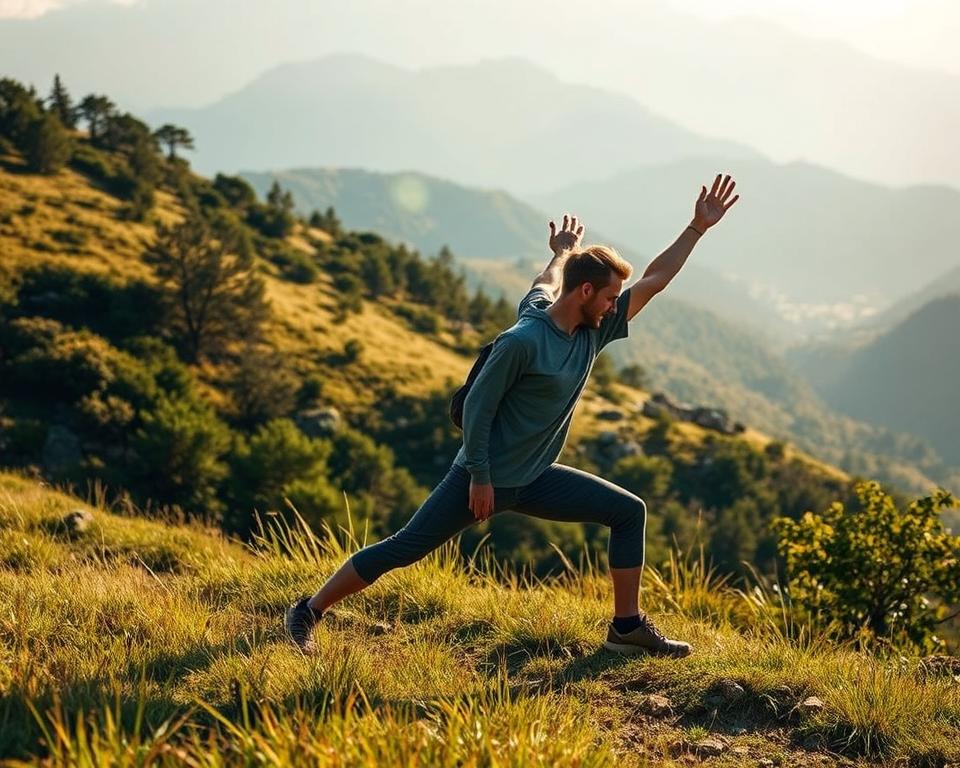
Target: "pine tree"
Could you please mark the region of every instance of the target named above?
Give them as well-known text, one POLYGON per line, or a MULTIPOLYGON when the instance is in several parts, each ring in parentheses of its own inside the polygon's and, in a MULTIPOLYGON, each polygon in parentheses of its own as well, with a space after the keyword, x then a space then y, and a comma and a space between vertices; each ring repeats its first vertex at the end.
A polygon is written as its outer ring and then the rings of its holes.
POLYGON ((56 74, 48 101, 50 111, 56 114, 64 128, 72 129, 76 127, 76 113, 67 89, 63 84, 58 74, 56 74))
POLYGON ((96 142, 100 139, 101 129, 105 129, 107 121, 114 113, 116 109, 115 105, 107 97, 90 94, 81 101, 78 107, 78 112, 87 122, 91 141, 96 142))
POLYGON ((171 124, 165 124, 154 132, 153 136, 159 143, 166 146, 168 150, 168 159, 173 160, 176 158, 176 150, 178 146, 190 150, 194 149, 193 139, 187 129, 171 124))
POLYGON ((171 229, 160 225, 156 242, 146 255, 147 262, 154 266, 157 276, 166 288, 171 316, 171 326, 179 338, 187 358, 192 362, 216 355, 230 342, 255 339, 269 311, 263 280, 256 273, 252 256, 237 245, 237 236, 224 226, 212 227, 209 222, 197 216, 192 216, 171 229))

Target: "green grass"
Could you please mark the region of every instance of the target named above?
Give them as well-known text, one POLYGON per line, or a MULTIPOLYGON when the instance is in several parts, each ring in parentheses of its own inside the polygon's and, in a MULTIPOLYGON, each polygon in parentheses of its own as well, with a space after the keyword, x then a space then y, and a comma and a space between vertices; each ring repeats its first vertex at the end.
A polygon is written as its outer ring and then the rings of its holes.
POLYGON ((66 512, 86 504, 29 479, 3 473, 0 483, 0 759, 55 765, 274 765, 627 766, 684 764, 691 744, 709 735, 724 739, 729 749, 710 763, 734 766, 765 757, 785 765, 809 765, 814 758, 936 766, 960 758, 960 687, 950 679, 924 681, 914 676, 916 659, 883 659, 833 645, 776 619, 778 607, 727 587, 698 560, 679 559, 663 573, 645 573, 643 605, 667 632, 691 641, 696 652, 686 659, 622 658, 600 648, 612 595, 604 572, 591 564, 546 582, 492 568, 482 557, 465 567, 448 548, 413 567, 392 573, 339 607, 316 631, 316 653, 305 657, 287 643, 279 623, 283 608, 297 595, 313 590, 356 545, 350 535, 286 527, 272 517, 251 547, 228 541, 211 529, 93 509, 94 521, 84 532, 71 532, 60 523, 66 512), (674 714, 658 719, 642 714, 645 695, 666 694, 674 714), (796 705, 815 694, 826 704, 819 713, 804 716, 796 705), (718 694, 723 680, 737 681, 744 693, 728 701, 718 694))

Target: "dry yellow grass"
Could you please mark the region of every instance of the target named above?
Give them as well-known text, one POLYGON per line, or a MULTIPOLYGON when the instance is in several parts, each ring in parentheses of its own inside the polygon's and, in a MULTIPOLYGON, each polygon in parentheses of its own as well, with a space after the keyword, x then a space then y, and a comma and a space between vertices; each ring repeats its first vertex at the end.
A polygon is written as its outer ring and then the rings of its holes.
POLYGON ((344 538, 279 527, 249 549, 201 528, 117 515, 15 475, 0 473, 0 734, 0 758, 57 766, 254 765, 622 766, 689 765, 706 737, 722 752, 708 764, 728 768, 746 765, 818 766, 836 764, 844 753, 848 765, 938 765, 960 759, 960 687, 948 680, 917 677, 915 657, 882 659, 815 638, 799 642, 778 623, 780 608, 716 583, 700 563, 675 561, 665 572, 646 571, 641 604, 669 634, 690 640, 696 651, 685 659, 615 656, 600 647, 612 600, 609 579, 590 568, 548 581, 533 581, 460 564, 450 547, 411 567, 393 572, 325 618, 315 634, 316 653, 304 656, 285 640, 279 619, 287 602, 312 589, 356 546, 344 538), (75 531, 64 524, 65 513, 79 506, 92 510, 90 527, 75 531), (823 709, 805 713, 798 705, 811 694, 823 699, 823 709), (668 696, 669 709, 652 714, 647 696, 668 696))

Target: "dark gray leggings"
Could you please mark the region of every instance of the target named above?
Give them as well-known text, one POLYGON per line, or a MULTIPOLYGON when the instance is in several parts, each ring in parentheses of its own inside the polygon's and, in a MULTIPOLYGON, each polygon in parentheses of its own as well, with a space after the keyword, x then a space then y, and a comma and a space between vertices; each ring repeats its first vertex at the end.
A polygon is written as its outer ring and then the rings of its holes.
MULTIPOLYGON (((611 527, 607 557, 611 568, 631 568, 643 565, 646 505, 639 497, 608 481, 578 469, 554 463, 525 487, 494 487, 494 513, 510 510, 549 520, 600 523, 611 527)), ((457 464, 452 464, 446 475, 403 528, 384 540, 366 547, 352 556, 352 562, 360 578, 369 584, 390 570, 414 563, 477 521, 468 506, 470 478, 469 471, 457 464)))

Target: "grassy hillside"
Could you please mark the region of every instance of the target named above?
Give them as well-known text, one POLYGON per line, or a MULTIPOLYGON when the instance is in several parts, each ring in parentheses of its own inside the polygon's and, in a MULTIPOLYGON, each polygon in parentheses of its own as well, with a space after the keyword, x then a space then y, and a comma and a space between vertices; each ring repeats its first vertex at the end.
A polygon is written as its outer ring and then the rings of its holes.
MULTIPOLYGON (((13 273, 46 264, 73 270, 107 275, 121 281, 133 279, 153 280, 152 270, 143 262, 143 251, 155 238, 154 222, 176 222, 184 213, 174 193, 161 189, 149 223, 129 221, 118 216, 123 203, 97 187, 88 177, 67 168, 54 177, 26 173, 22 160, 14 155, 0 156, 0 248, 4 255, 4 268, 13 273)), ((366 348, 357 365, 359 375, 333 367, 325 371, 338 404, 367 406, 374 401, 374 392, 355 384, 371 376, 396 381, 402 392, 419 395, 443 384, 448 375, 461 380, 469 368, 469 359, 409 328, 408 324, 382 308, 367 306, 360 314, 334 321, 338 300, 329 275, 320 274, 316 283, 305 285, 282 279, 277 268, 268 262, 261 262, 270 300, 277 319, 268 326, 269 341, 297 367, 328 353, 341 351, 345 339, 362 338, 366 348)), ((303 237, 291 236, 290 246, 313 255, 315 250, 303 237)), ((313 234, 322 239, 327 235, 314 229, 313 234)), ((217 370, 206 371, 214 379, 217 370)))
POLYGON ((199 527, 108 512, 21 476, 0 473, 0 597, 7 608, 0 617, 0 757, 56 765, 434 765, 623 766, 707 764, 721 766, 940 765, 960 759, 960 689, 914 657, 879 658, 782 628, 774 593, 762 590, 747 597, 710 578, 695 561, 645 575, 642 604, 668 632, 691 641, 696 652, 683 660, 617 657, 600 648, 611 597, 606 575, 588 566, 546 582, 454 564, 450 549, 384 579, 325 619, 316 633, 316 653, 304 657, 283 638, 279 616, 288 601, 319 583, 356 544, 343 534, 316 536, 302 529, 271 528, 246 548, 199 527), (86 522, 71 513, 79 508, 91 513, 86 522))

